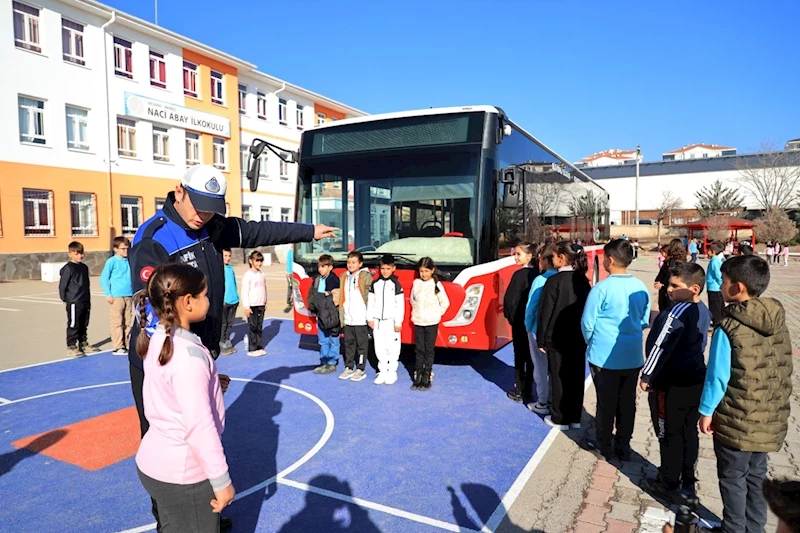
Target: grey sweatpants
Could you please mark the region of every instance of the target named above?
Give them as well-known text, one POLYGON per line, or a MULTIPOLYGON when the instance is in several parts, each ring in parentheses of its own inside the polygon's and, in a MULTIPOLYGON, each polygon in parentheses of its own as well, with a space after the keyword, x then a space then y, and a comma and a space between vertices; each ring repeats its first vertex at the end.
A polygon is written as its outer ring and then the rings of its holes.
POLYGON ((144 474, 137 468, 140 481, 157 505, 159 518, 161 526, 161 533, 183 533, 187 532, 202 533, 220 533, 220 515, 213 512, 210 503, 215 497, 210 481, 206 480, 194 484, 184 485, 167 483, 156 480, 144 474))

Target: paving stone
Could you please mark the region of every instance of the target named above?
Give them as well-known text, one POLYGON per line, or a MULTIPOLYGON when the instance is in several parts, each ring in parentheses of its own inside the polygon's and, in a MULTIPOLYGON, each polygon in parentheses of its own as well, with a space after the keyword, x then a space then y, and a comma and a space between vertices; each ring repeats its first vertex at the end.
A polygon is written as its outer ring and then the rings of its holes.
POLYGON ((632 533, 638 529, 638 521, 632 522, 618 520, 611 518, 607 518, 606 521, 608 525, 606 532, 621 533, 632 533))
POLYGON ((641 483, 641 476, 633 476, 621 475, 619 479, 614 486, 617 488, 623 488, 632 489, 642 492, 639 486, 641 483))
POLYGON ((618 476, 618 472, 617 467, 605 461, 598 461, 595 467, 594 475, 598 476, 609 477, 616 479, 618 476))
POLYGON ((614 492, 604 491, 588 488, 583 499, 585 503, 602 507, 610 507, 608 502, 614 498, 614 492))
POLYGON ((774 467, 770 466, 769 470, 770 474, 774 477, 789 478, 793 479, 797 477, 797 468, 793 466, 789 467, 778 466, 774 467))
POLYGON ((570 530, 574 533, 600 533, 605 531, 605 526, 602 526, 589 523, 588 522, 578 521, 575 525, 574 529, 570 530))
POLYGON ((635 505, 639 505, 640 501, 640 497, 642 494, 641 490, 637 489, 629 488, 617 488, 615 497, 611 499, 613 499, 620 502, 635 505))
POLYGON ((577 518, 577 523, 584 522, 604 527, 605 525, 604 517, 608 510, 606 508, 593 505, 583 504, 583 508, 577 518))
POLYGON ((637 522, 640 509, 640 506, 616 501, 611 501, 611 510, 607 517, 622 521, 633 522, 637 522))
POLYGON ((590 484, 589 488, 601 491, 610 492, 614 490, 615 479, 607 477, 598 476, 593 478, 590 484))

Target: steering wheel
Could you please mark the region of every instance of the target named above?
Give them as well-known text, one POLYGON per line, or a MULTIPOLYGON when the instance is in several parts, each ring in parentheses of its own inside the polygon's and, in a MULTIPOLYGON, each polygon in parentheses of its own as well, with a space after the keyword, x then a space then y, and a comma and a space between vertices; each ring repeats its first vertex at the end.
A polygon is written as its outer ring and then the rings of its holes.
POLYGON ((420 230, 430 227, 437 227, 441 229, 443 229, 443 224, 439 221, 435 219, 424 222, 421 226, 420 230))

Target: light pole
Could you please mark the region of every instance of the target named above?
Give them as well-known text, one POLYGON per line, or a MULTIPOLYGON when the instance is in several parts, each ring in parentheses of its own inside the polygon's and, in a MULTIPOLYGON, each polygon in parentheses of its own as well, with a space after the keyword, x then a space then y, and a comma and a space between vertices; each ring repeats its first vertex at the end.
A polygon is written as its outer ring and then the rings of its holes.
POLYGON ((639 168, 641 157, 641 150, 640 145, 637 145, 636 156, 636 162, 635 185, 635 225, 639 226, 639 199, 638 195, 639 187, 639 168))

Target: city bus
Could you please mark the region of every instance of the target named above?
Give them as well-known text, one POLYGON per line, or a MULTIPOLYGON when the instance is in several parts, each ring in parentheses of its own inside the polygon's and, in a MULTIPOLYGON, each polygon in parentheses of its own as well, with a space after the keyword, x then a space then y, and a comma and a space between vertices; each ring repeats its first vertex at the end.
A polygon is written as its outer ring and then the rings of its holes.
MULTIPOLYGON (((296 222, 321 223, 341 228, 337 238, 294 245, 294 325, 298 333, 316 334, 315 320, 307 310, 306 299, 318 257, 325 252, 334 258, 334 273, 343 273, 348 252, 360 251, 372 275, 378 277, 380 259, 385 253, 394 256, 407 301, 406 320, 401 333, 402 343, 414 343, 409 298, 418 260, 426 255, 436 261, 450 305, 440 324, 436 346, 483 350, 498 349, 511 340, 511 331, 503 315, 503 297, 514 270, 513 245, 523 240, 543 241, 540 230, 548 226, 568 224, 571 219, 592 220, 591 238, 584 240, 590 264, 590 281, 600 280, 602 245, 608 225, 608 196, 604 189, 511 120, 496 106, 476 106, 432 109, 367 116, 320 124, 302 133, 300 152, 293 157, 298 164, 296 222)), ((250 162, 256 161, 260 152, 253 143, 250 162)), ((250 182, 259 175, 250 168, 250 182)))

